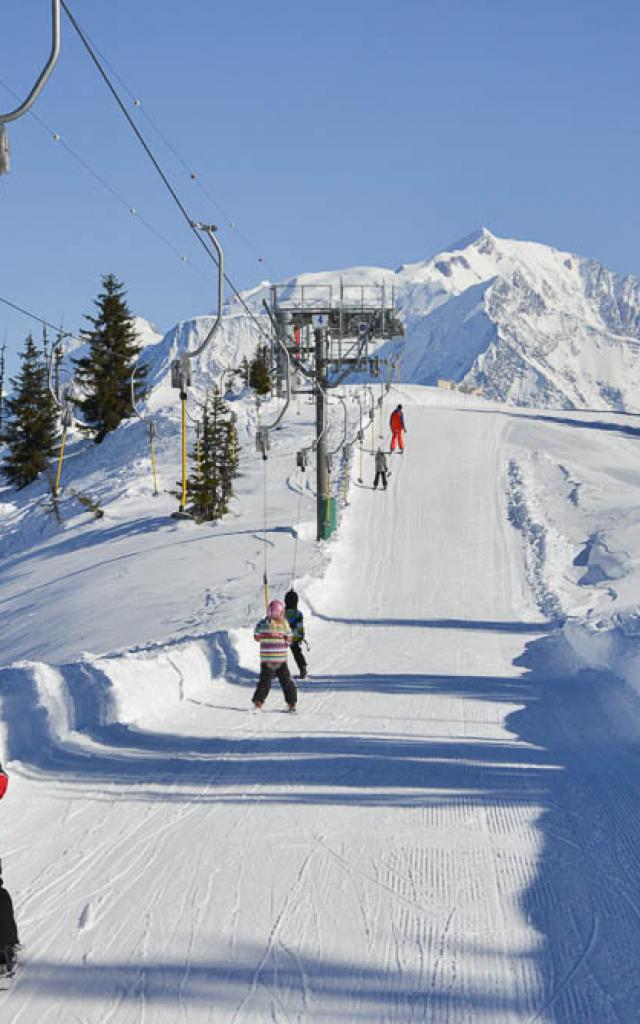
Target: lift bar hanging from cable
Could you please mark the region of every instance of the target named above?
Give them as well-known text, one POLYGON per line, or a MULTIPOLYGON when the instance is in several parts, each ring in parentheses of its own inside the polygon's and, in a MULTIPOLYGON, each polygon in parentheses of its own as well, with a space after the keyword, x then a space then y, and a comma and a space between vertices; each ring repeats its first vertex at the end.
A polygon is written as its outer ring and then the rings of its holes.
POLYGON ((30 110, 42 90, 53 70, 59 56, 61 35, 60 22, 60 0, 52 0, 52 39, 51 50, 46 64, 27 97, 20 105, 10 112, 0 114, 0 175, 8 173, 11 167, 8 136, 6 129, 6 124, 21 117, 30 110))

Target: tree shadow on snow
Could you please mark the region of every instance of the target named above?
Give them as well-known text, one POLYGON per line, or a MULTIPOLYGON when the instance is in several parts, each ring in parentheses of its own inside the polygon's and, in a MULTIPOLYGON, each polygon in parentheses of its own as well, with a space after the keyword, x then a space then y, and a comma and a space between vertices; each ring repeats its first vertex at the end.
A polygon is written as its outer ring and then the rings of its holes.
MULTIPOLYGON (((49 960, 29 960, 16 981, 13 998, 21 996, 49 1002, 63 1000, 73 1015, 74 1002, 128 1005, 175 1007, 175 1020, 183 1019, 188 1008, 209 1007, 212 1020, 267 1020, 318 1020, 339 1024, 388 1020, 437 1022, 451 1019, 452 1013, 465 1015, 455 1019, 492 1021, 515 1020, 520 1005, 514 997, 503 996, 487 983, 457 989, 432 977, 432 967, 426 959, 422 970, 398 970, 396 966, 317 958, 296 948, 291 938, 281 949, 277 942, 266 955, 264 944, 234 946, 233 962, 227 956, 222 959, 118 961, 73 963, 49 960)), ((480 957, 483 950, 472 949, 480 957)))
MULTIPOLYGON (((395 732, 381 731, 375 707, 363 703, 362 734, 331 731, 331 719, 325 716, 323 731, 304 734, 304 706, 298 716, 272 720, 281 730, 262 735, 201 737, 145 731, 118 722, 110 680, 93 667, 87 672, 81 664, 66 673, 67 694, 74 731, 60 740, 30 673, 19 668, 4 670, 2 680, 7 756, 63 782, 98 785, 153 785, 153 791, 138 792, 137 797, 150 801, 213 803, 222 801, 380 805, 384 806, 424 806, 453 799, 462 791, 467 802, 484 804, 514 797, 529 802, 539 801, 549 767, 545 756, 536 751, 478 737, 460 738, 462 711, 454 738, 434 738, 429 713, 429 696, 437 694, 488 702, 522 702, 527 699, 526 688, 517 679, 424 675, 330 677, 308 685, 314 692, 339 692, 360 690, 365 694, 390 693, 414 698, 408 713, 413 724, 423 716, 425 735, 404 736, 401 716, 395 732)), ((250 716, 250 686, 238 688, 250 716)), ((276 683, 268 707, 282 706, 276 683)), ((264 711, 256 724, 264 725, 264 711)))
POLYGON ((376 619, 330 616, 314 609, 313 614, 315 618, 325 621, 351 625, 361 625, 367 627, 399 627, 499 633, 520 634, 539 634, 552 632, 562 626, 562 620, 535 622, 515 622, 495 620, 477 620, 446 618, 427 619, 411 618, 382 618, 376 619))
MULTIPOLYGON (((552 411, 548 413, 543 410, 536 412, 527 412, 519 411, 525 407, 517 407, 514 411, 495 409, 484 409, 480 407, 452 407, 452 411, 475 414, 498 416, 505 416, 519 420, 528 420, 581 429, 619 434, 634 438, 640 437, 640 427, 608 420, 583 420, 569 416, 554 415, 552 411)), ((607 410, 576 410, 586 412, 591 411, 607 415, 607 410)), ((618 415, 638 415, 633 413, 621 413, 618 415)))
POLYGON ((537 968, 545 990, 539 1019, 560 1024, 602 1024, 640 1020, 640 977, 637 966, 640 955, 640 700, 619 680, 605 673, 563 674, 561 666, 566 660, 561 637, 537 640, 529 644, 515 665, 526 670, 524 678, 535 698, 507 717, 507 726, 523 740, 535 745, 557 770, 545 773, 541 796, 541 814, 536 823, 542 841, 536 875, 522 898, 523 912, 544 938, 537 968))
MULTIPOLYGON (((500 677, 397 674, 325 677, 308 684, 309 692, 335 693, 335 704, 323 706, 323 732, 305 733, 304 700, 299 717, 275 716, 268 735, 262 731, 266 719, 259 715, 254 732, 244 736, 195 737, 157 734, 115 723, 106 686, 69 677, 68 692, 78 736, 57 740, 31 677, 15 668, 1 675, 8 756, 56 784, 70 785, 93 799, 112 800, 111 787, 119 786, 118 800, 176 803, 370 807, 416 812, 441 807, 464 825, 473 807, 485 808, 491 819, 527 807, 539 837, 537 858, 529 871, 526 858, 521 869, 528 883, 520 898, 523 916, 541 935, 533 969, 539 983, 538 1004, 503 1005, 485 992, 447 992, 447 1005, 493 1021, 513 1018, 569 1024, 605 1024, 640 1020, 640 730, 640 701, 619 681, 603 674, 564 672, 562 634, 533 639, 515 663, 519 675, 500 677), (344 690, 363 693, 360 735, 339 732, 339 696, 344 690), (434 728, 445 723, 430 718, 431 695, 450 697, 452 736, 434 736, 434 728), (520 706, 505 719, 514 742, 472 735, 501 716, 505 704, 520 706), (382 722, 374 698, 381 693, 412 696, 397 709, 397 723, 387 714, 382 722), (411 715, 412 735, 404 734, 405 715, 411 715)), ((215 983, 241 1001, 248 977, 262 979, 259 953, 247 968, 207 963, 195 967, 193 1000, 208 998, 215 983)), ((356 970, 360 1019, 372 1020, 372 1006, 394 999, 395 975, 356 970)), ((51 992, 83 988, 71 965, 34 963, 32 976, 51 992)), ((139 986, 141 973, 159 971, 158 1000, 175 990, 174 965, 122 965, 123 976, 139 986)), ((109 964, 86 973, 87 991, 99 999, 111 986, 109 964)), ((425 999, 424 978, 403 973, 403 993, 407 1008, 425 999)), ((332 964, 333 998, 344 1001, 350 981, 332 964)), ((447 1011, 438 988, 430 993, 429 1013, 415 1019, 434 1019, 447 1011)), ((517 859, 518 833, 514 832, 505 851, 502 858, 517 859)), ((294 978, 280 983, 288 991, 296 985, 294 978)), ((249 702, 250 685, 237 689, 249 702)), ((270 700, 277 708, 281 697, 276 690, 270 700)))

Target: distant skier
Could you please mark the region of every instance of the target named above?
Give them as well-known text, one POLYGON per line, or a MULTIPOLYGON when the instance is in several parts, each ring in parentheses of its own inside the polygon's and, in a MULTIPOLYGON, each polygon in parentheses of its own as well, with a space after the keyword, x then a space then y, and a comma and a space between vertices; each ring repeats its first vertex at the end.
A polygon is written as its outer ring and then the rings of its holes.
POLYGON ((254 639, 260 643, 260 678, 252 700, 256 708, 262 708, 269 693, 274 676, 278 677, 289 710, 294 712, 297 702, 297 691, 287 665, 287 653, 292 640, 291 630, 284 614, 284 603, 277 599, 270 602, 266 617, 258 622, 254 631, 254 639))
POLYGON ((16 963, 17 948, 19 944, 18 934, 11 897, 8 891, 4 888, 2 879, 0 876, 0 972, 6 975, 12 975, 15 969, 16 963))
POLYGON ((375 476, 373 486, 373 490, 377 489, 379 481, 381 480, 384 491, 387 489, 387 483, 388 465, 386 455, 380 446, 375 454, 375 476))
POLYGON ((292 636, 291 650, 298 668, 300 680, 306 678, 307 674, 307 664, 301 646, 304 636, 304 623, 303 614, 298 608, 298 594, 292 589, 286 593, 284 598, 285 616, 291 630, 292 636))
POLYGON ((390 448, 392 453, 395 449, 397 444, 401 453, 404 449, 403 433, 407 433, 401 404, 398 404, 390 416, 391 441, 390 448))

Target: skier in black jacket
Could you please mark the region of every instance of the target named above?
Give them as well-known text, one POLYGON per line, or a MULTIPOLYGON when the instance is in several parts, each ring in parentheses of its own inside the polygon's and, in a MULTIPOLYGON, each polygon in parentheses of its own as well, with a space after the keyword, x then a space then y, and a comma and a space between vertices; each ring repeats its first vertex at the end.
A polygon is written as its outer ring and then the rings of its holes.
POLYGON ((304 679, 307 674, 307 663, 301 648, 302 641, 304 638, 304 627, 303 614, 298 608, 298 594, 292 589, 286 593, 284 598, 285 612, 285 616, 289 624, 292 634, 293 639, 291 645, 291 650, 297 665, 300 679, 304 679))
POLYGON ((12 900, 10 895, 3 885, 2 879, 0 876, 0 971, 5 974, 12 974, 15 967, 17 949, 19 941, 12 900))

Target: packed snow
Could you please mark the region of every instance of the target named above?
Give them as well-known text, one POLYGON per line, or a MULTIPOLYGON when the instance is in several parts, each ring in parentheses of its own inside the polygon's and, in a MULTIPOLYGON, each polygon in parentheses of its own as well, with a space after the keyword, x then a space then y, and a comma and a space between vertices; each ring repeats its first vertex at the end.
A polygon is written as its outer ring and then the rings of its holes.
MULTIPOLYGON (((0 809, 3 875, 14 902, 23 949, 17 975, 0 994, 6 1024, 233 1022, 546 1022, 598 1024, 640 1020, 639 805, 640 665, 637 419, 625 414, 518 408, 414 384, 394 385, 348 470, 348 506, 342 479, 333 481, 341 503, 339 531, 325 544, 315 542, 315 477, 296 468, 295 452, 312 437, 312 406, 292 403, 266 463, 254 449, 256 417, 271 423, 279 405, 274 398, 258 411, 246 392, 233 397, 243 451, 232 512, 215 526, 174 521, 180 423, 172 392, 163 382, 174 345, 189 345, 206 324, 197 322, 150 346, 161 493, 152 497, 145 423, 132 420, 97 446, 76 435, 65 468, 61 527, 48 509, 44 484, 0 492, 0 598, 3 614, 1 759, 12 779, 0 809), (274 597, 295 583, 305 615, 311 678, 300 683, 298 713, 286 714, 277 682, 262 712, 251 710, 259 660, 251 630, 263 611, 264 570, 274 597), (386 420, 398 401, 404 405, 408 430, 404 455, 392 455, 389 491, 373 493, 373 449, 388 442, 386 420), (96 521, 73 492, 90 493, 106 512, 96 521)), ((199 367, 201 385, 241 353, 240 339, 228 325, 222 352, 199 367)))

